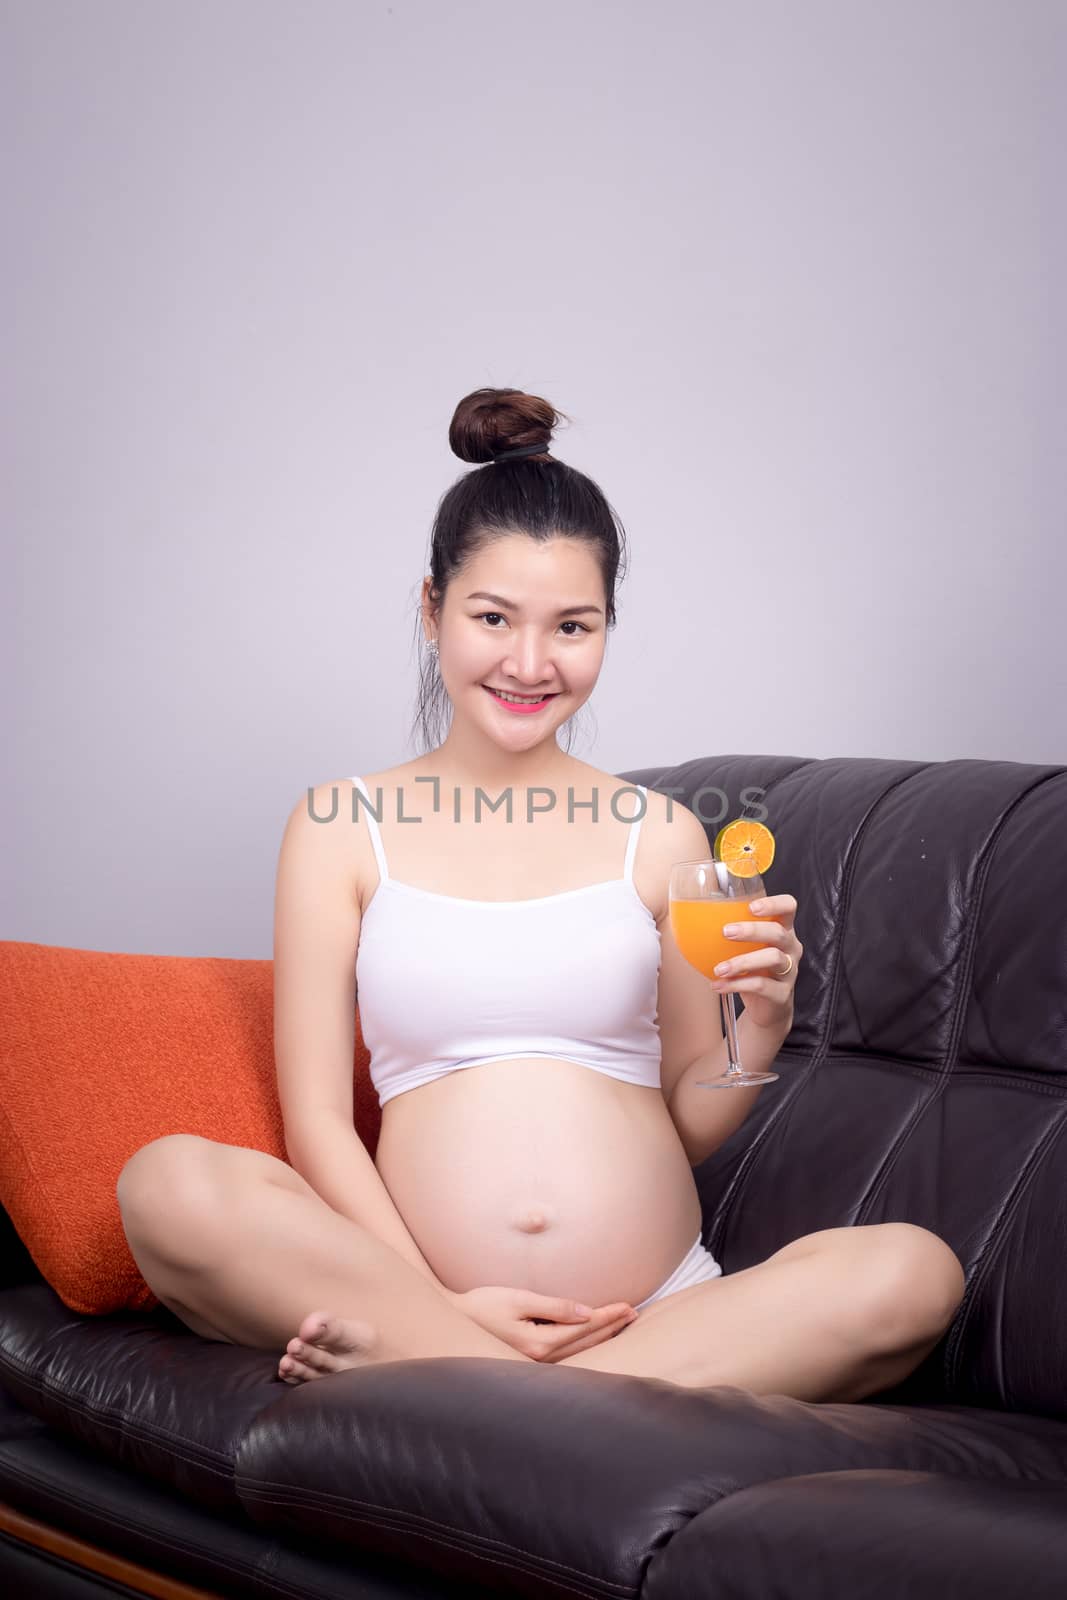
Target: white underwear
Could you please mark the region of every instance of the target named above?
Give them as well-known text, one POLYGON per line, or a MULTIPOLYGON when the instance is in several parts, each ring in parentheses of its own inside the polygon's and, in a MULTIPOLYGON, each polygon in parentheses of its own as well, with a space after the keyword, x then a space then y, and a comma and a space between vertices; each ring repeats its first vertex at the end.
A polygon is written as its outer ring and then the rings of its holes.
POLYGON ((674 1293, 723 1275, 721 1266, 703 1245, 700 1235, 676 1269, 658 1289, 634 1308, 639 1311, 656 1301, 674 1293))

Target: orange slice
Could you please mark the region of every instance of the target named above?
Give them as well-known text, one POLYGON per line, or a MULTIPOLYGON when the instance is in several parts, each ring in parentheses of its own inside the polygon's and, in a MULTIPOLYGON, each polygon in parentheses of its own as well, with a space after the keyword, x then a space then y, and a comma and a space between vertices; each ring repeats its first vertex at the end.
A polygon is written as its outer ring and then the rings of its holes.
POLYGON ((715 858, 723 862, 734 876, 745 878, 766 872, 774 861, 775 843, 773 833, 763 824, 752 820, 738 819, 725 825, 717 834, 713 848, 715 858))

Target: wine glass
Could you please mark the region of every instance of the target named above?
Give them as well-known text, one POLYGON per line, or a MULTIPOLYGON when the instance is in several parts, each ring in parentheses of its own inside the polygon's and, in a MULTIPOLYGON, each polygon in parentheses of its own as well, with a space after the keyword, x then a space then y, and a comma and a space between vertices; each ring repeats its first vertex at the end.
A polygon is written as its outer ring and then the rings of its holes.
MULTIPOLYGON (((709 859, 672 865, 669 886, 669 913, 671 930, 680 952, 698 971, 713 980, 715 965, 732 957, 765 948, 765 944, 728 938, 721 932, 726 923, 773 919, 756 919, 749 910, 749 900, 765 898, 764 884, 758 874, 742 877, 731 873, 724 862, 709 859)), ((776 1072, 754 1073, 744 1071, 739 1056, 734 992, 721 992, 720 997, 729 1058, 728 1070, 718 1078, 697 1080, 700 1086, 711 1088, 746 1087, 778 1080, 776 1072)))

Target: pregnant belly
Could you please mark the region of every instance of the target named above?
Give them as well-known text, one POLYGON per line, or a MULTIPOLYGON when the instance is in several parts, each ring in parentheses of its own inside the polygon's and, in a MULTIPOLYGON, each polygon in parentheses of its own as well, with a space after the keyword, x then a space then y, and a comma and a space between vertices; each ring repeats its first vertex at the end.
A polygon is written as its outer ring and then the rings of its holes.
POLYGON ((414 1239, 441 1283, 457 1292, 485 1285, 502 1285, 575 1298, 595 1306, 619 1299, 636 1303, 655 1291, 678 1264, 699 1234, 702 1214, 691 1169, 659 1089, 627 1084, 574 1063, 531 1057, 463 1069, 386 1102, 376 1160, 378 1171, 414 1239))

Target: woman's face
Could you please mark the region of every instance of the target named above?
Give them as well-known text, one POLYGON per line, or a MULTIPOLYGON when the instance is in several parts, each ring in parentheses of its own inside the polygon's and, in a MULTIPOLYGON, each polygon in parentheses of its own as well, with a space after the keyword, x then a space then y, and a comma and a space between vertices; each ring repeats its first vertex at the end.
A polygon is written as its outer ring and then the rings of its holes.
POLYGON ((439 670, 454 709, 454 727, 466 724, 509 750, 527 750, 551 737, 591 695, 599 674, 606 645, 606 619, 604 585, 597 559, 586 542, 560 537, 542 543, 518 533, 505 536, 481 551, 450 581, 435 629, 428 607, 429 578, 423 584, 424 621, 439 645, 439 670), (511 711, 489 692, 490 687, 523 696, 551 695, 543 707, 526 713, 511 711))

